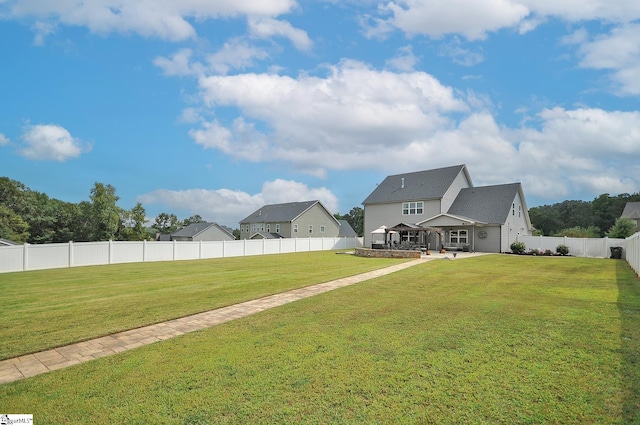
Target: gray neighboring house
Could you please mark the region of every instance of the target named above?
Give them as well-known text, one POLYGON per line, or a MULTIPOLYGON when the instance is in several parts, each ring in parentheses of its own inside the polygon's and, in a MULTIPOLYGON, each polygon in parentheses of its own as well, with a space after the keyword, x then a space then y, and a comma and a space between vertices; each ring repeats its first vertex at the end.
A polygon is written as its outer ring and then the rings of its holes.
POLYGON ((219 225, 216 223, 193 223, 171 234, 170 239, 172 241, 226 241, 235 240, 232 231, 226 227, 219 225))
POLYGON ((14 246, 21 245, 21 244, 7 239, 1 238, 0 239, 0 246, 14 246))
POLYGON ((623 211, 621 217, 628 218, 636 223, 636 227, 635 230, 636 232, 640 231, 640 202, 627 202, 623 211))
POLYGON ((338 237, 340 225, 335 218, 319 200, 308 201, 266 205, 260 208, 240 222, 240 239, 251 239, 274 233, 281 237, 287 238, 328 237, 338 237))
POLYGON ((347 220, 338 220, 340 227, 338 236, 341 237, 346 237, 353 238, 357 237, 357 233, 356 232, 348 222, 347 220))
POLYGON ((364 200, 364 246, 371 246, 374 235, 382 226, 398 229, 399 233, 393 235, 397 242, 407 242, 427 246, 433 249, 445 248, 489 252, 507 252, 518 235, 531 235, 532 228, 521 183, 515 183, 490 186, 474 187, 465 164, 455 166, 389 176, 364 200))

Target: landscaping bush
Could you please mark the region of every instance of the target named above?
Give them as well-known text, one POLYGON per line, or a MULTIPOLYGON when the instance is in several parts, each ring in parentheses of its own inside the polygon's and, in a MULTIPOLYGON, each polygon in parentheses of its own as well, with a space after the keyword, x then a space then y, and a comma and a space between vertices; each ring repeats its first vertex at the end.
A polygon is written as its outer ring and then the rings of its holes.
POLYGON ((569 251, 569 249, 567 245, 561 244, 556 247, 556 252, 561 255, 568 255, 569 251))
POLYGON ((511 251, 515 254, 522 254, 524 253, 526 249, 526 245, 522 242, 515 242, 510 245, 510 247, 511 251))

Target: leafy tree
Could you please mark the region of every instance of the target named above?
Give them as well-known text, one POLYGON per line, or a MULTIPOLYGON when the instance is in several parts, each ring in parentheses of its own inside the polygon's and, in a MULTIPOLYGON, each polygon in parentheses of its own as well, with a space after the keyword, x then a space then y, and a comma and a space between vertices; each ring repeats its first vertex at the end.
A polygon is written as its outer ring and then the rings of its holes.
POLYGON ((184 220, 182 224, 186 227, 187 226, 191 224, 199 223, 203 223, 206 222, 201 216, 196 214, 197 215, 192 215, 192 216, 184 220))
POLYGON ((144 226, 147 221, 146 216, 146 211, 141 203, 137 203, 135 207, 127 211, 122 209, 121 216, 121 220, 123 224, 123 228, 121 236, 123 240, 133 241, 137 241, 149 239, 149 234, 144 226))
POLYGON ((619 217, 615 222, 613 226, 607 231, 606 236, 613 238, 626 238, 630 236, 635 232, 636 224, 634 221, 625 217, 619 217))
POLYGON ((98 241, 111 240, 115 239, 121 227, 120 213, 120 209, 116 204, 119 199, 113 186, 100 183, 96 183, 90 192, 92 221, 91 222, 91 239, 98 241))
POLYGON ((359 207, 353 207, 350 212, 344 215, 336 214, 335 213, 334 217, 339 220, 346 220, 351 226, 359 237, 363 236, 364 228, 364 210, 359 207))
POLYGON ((567 229, 564 229, 554 235, 557 236, 563 236, 579 238, 597 238, 601 237, 601 230, 594 226, 587 228, 585 228, 578 226, 567 229))
POLYGON ((158 215, 155 219, 155 221, 152 227, 162 234, 172 233, 178 230, 182 225, 182 224, 175 214, 168 214, 163 212, 158 215))
POLYGON ((0 204, 0 238, 7 239, 16 242, 27 242, 29 235, 28 228, 29 226, 20 216, 4 205, 0 204))
POLYGON ((544 205, 544 206, 529 208, 529 215, 533 226, 545 235, 551 235, 564 227, 558 210, 556 206, 544 205))

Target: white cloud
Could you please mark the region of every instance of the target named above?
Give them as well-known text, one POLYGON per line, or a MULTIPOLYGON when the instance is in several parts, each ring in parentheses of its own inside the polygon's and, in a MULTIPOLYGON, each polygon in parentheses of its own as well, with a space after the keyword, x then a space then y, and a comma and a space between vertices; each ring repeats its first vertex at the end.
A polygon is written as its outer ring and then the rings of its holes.
POLYGON ((248 23, 250 32, 253 36, 261 38, 269 38, 275 36, 281 36, 289 39, 298 50, 305 51, 311 50, 313 44, 305 31, 295 28, 289 22, 274 19, 269 17, 250 17, 248 23))
POLYGON ((7 145, 10 143, 10 139, 5 136, 4 134, 0 133, 0 146, 7 145))
POLYGON ((440 50, 441 55, 450 57, 453 62, 457 64, 469 67, 474 66, 480 63, 484 60, 483 54, 477 51, 472 51, 462 47, 460 40, 456 37, 450 42, 445 43, 441 45, 440 50))
POLYGON ((224 43, 222 47, 214 53, 205 55, 199 60, 195 60, 193 50, 188 48, 178 50, 169 58, 160 56, 155 58, 153 63, 162 70, 165 75, 170 76, 203 76, 211 73, 224 75, 233 70, 241 70, 253 66, 255 61, 265 59, 269 56, 265 50, 251 45, 240 38, 234 38, 224 43))
MULTIPOLYGON (((139 0, 135 1, 117 0, 55 1, 44 2, 40 0, 8 0, 3 7, 6 15, 18 18, 34 18, 39 22, 44 23, 86 27, 94 33, 134 33, 148 37, 154 37, 174 41, 183 40, 196 37, 196 32, 189 19, 203 20, 239 16, 262 16, 273 17, 290 12, 296 5, 296 0, 247 0, 243 1, 229 0, 212 1, 208 0, 139 0)), ((37 37, 44 37, 47 31, 39 31, 37 37)))
POLYGON ((266 204, 272 204, 308 200, 319 200, 333 213, 338 212, 338 204, 336 196, 326 187, 310 188, 305 184, 298 182, 278 179, 273 181, 265 182, 260 193, 252 195, 241 191, 226 189, 193 189, 178 191, 161 189, 139 196, 136 201, 146 204, 160 204, 170 209, 188 210, 193 214, 199 214, 206 220, 215 222, 232 227, 237 227, 240 220, 266 204))
POLYGON ((27 158, 37 160, 50 160, 63 162, 71 158, 77 157, 83 153, 91 150, 91 146, 71 136, 68 130, 58 125, 49 124, 47 125, 33 125, 28 127, 22 135, 23 145, 19 150, 20 154, 27 158))
POLYGON ((253 65, 256 60, 262 60, 268 58, 268 53, 263 49, 251 45, 245 41, 239 38, 235 38, 228 41, 216 52, 207 56, 206 61, 208 65, 208 69, 219 74, 226 74, 231 70, 245 69, 253 65))
POLYGON ((398 49, 397 55, 393 58, 387 60, 387 65, 391 67, 400 71, 406 72, 415 71, 415 66, 419 61, 418 57, 414 55, 413 50, 411 45, 407 45, 398 49))
POLYGON ((396 0, 388 3, 381 9, 381 13, 391 15, 383 22, 412 35, 425 35, 436 38, 446 34, 460 34, 471 40, 486 38, 487 32, 496 31, 502 28, 516 26, 530 13, 529 9, 518 2, 509 0, 478 0, 474 1, 460 0, 441 1, 433 0, 396 0))
POLYGON ((578 52, 581 57, 580 66, 587 68, 612 70, 611 78, 614 84, 614 90, 624 95, 640 95, 640 81, 637 77, 640 72, 640 24, 630 24, 615 28, 608 35, 600 36, 591 41, 586 41, 586 36, 578 40, 581 44, 578 52))
POLYGON ((451 88, 443 86, 434 77, 422 72, 396 74, 384 71, 376 71, 358 62, 345 62, 329 69, 329 75, 324 78, 303 75, 297 78, 263 74, 246 74, 230 76, 213 76, 200 79, 201 97, 208 107, 228 106, 240 109, 243 117, 240 121, 236 119, 229 128, 217 121, 204 124, 202 128, 192 130, 191 137, 204 146, 221 150, 231 156, 256 161, 285 161, 316 175, 322 175, 325 168, 349 169, 354 166, 353 155, 360 155, 356 166, 369 167, 381 160, 374 152, 398 149, 415 139, 452 125, 446 113, 466 111, 468 108, 464 101, 455 96, 451 88), (265 127, 271 129, 268 135, 256 129, 265 127))

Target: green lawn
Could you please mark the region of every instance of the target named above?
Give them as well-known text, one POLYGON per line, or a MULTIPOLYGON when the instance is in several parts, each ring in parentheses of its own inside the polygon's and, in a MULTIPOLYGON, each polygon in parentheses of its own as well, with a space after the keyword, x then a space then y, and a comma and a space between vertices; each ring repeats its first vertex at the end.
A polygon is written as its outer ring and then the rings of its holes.
MULTIPOLYGON (((0 393, 0 412, 33 413, 36 423, 136 423, 191 424, 222 423, 297 423, 570 424, 640 424, 640 282, 625 262, 616 260, 493 255, 452 261, 439 260, 174 339, 2 386, 0 393)), ((326 264, 307 265, 309 275, 326 264)), ((351 256, 334 256, 357 262, 362 260, 351 256)), ((252 270, 251 260, 244 266, 252 270)))
POLYGON ((304 253, 193 261, 159 262, 86 267, 0 274, 0 292, 3 306, 0 321, 0 359, 4 359, 189 315, 297 288, 357 274, 397 263, 404 260, 359 258, 348 255, 336 255, 335 251, 304 253))

